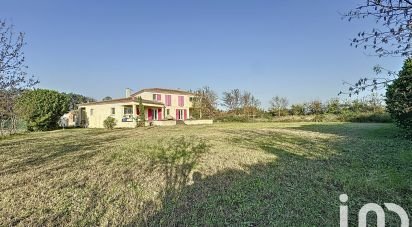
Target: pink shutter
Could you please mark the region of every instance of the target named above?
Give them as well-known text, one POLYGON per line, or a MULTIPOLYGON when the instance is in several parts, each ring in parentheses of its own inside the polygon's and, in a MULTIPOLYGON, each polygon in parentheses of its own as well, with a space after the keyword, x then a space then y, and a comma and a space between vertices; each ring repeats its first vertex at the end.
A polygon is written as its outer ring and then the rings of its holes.
POLYGON ((184 105, 184 96, 179 96, 178 99, 178 105, 181 107, 185 106, 184 105))
POLYGON ((163 116, 162 115, 162 108, 159 108, 158 111, 158 120, 162 120, 163 116))
POLYGON ((157 101, 161 101, 161 95, 159 94, 157 94, 157 101))
POLYGON ((148 109, 148 120, 151 121, 152 121, 153 117, 153 110, 152 109, 148 109))
POLYGON ((166 95, 166 104, 167 106, 171 106, 171 95, 166 95))
POLYGON ((188 119, 187 118, 187 109, 185 109, 184 112, 184 120, 188 119))

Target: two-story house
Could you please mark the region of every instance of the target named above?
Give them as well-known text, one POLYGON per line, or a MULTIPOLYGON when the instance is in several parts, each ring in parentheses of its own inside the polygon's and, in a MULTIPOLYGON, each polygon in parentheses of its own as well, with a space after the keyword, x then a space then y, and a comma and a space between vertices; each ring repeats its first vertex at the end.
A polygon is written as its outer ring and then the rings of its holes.
POLYGON ((160 125, 171 125, 176 124, 176 121, 183 121, 190 118, 190 111, 194 94, 186 91, 169 89, 155 88, 148 89, 144 89, 132 94, 130 89, 126 89, 126 97, 119 99, 81 104, 79 107, 79 122, 81 126, 93 128, 103 128, 103 121, 110 116, 116 119, 117 127, 135 127, 136 121, 140 115, 138 97, 141 97, 144 108, 146 120, 147 124, 160 125))

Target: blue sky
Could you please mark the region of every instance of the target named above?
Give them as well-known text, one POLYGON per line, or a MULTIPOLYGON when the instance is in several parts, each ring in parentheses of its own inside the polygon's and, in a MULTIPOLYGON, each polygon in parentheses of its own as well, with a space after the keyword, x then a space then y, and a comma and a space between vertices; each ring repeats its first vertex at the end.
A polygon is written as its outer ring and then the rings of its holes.
POLYGON ((252 91, 266 107, 270 97, 277 95, 288 97, 291 103, 335 97, 343 87, 342 80, 355 81, 361 76, 373 75, 372 68, 376 63, 393 70, 399 70, 402 64, 402 58, 379 58, 366 55, 363 51, 349 46, 349 39, 363 28, 373 25, 367 21, 349 22, 342 20, 339 14, 360 4, 362 0, 275 1, 271 0, 183 0, 112 1, 92 0, 87 1, 1 0, 0 17, 15 25, 15 30, 25 32, 27 44, 25 51, 29 72, 41 80, 39 87, 82 94, 100 99, 106 96, 123 97, 125 88, 129 87, 135 90, 148 87, 192 89, 207 85, 211 87, 220 95, 224 90, 236 88, 252 91))

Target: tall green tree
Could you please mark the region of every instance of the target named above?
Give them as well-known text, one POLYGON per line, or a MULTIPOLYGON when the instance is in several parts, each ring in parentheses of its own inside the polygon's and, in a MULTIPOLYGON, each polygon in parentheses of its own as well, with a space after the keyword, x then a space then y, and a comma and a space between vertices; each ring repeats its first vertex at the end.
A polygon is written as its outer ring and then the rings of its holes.
POLYGON ((386 97, 387 109, 399 127, 406 129, 408 134, 412 135, 412 59, 410 58, 405 61, 402 69, 398 74, 399 76, 393 83, 389 85, 386 93, 386 97))
POLYGON ((145 111, 143 103, 143 100, 139 95, 138 99, 139 107, 139 116, 137 120, 137 126, 140 127, 144 127, 145 125, 146 118, 145 115, 145 111))
MULTIPOLYGON (((80 94, 70 93, 65 94, 67 95, 69 99, 69 110, 76 110, 78 109, 78 105, 83 103, 94 102, 98 101, 93 98, 89 97, 80 94)), ((64 94, 66 93, 62 93, 64 94)))
POLYGON ((28 90, 23 93, 17 100, 16 104, 16 108, 17 112, 22 119, 26 121, 27 125, 29 131, 41 131, 54 129, 58 128, 58 122, 61 116, 66 113, 69 109, 69 105, 70 101, 67 95, 60 93, 56 91, 43 89, 37 89, 33 90, 28 90))

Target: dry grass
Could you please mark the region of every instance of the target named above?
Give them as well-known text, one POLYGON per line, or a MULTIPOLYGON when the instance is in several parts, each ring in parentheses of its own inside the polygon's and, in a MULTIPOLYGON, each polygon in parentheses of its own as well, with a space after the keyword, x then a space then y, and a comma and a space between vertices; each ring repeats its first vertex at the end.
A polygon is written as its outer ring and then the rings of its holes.
MULTIPOLYGON (((0 141, 0 225, 202 225, 220 225, 237 224, 249 226, 254 225, 337 225, 339 218, 339 195, 346 192, 350 198, 351 220, 356 220, 356 213, 365 202, 395 202, 411 213, 412 142, 397 138, 397 130, 391 124, 370 124, 252 123, 238 124, 233 123, 208 126, 181 126, 166 128, 144 128, 112 131, 85 129, 76 129, 18 135, 0 141)), ((387 222, 396 222, 396 216, 387 215, 387 222)))

